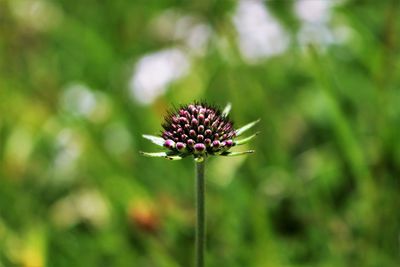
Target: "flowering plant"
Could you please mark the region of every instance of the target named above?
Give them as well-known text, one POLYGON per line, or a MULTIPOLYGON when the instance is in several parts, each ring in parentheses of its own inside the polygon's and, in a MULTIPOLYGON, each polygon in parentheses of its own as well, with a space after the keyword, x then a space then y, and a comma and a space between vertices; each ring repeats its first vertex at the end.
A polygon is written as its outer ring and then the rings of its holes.
POLYGON ((165 147, 168 151, 151 153, 145 152, 140 152, 144 155, 150 157, 160 157, 172 160, 178 160, 190 156, 194 157, 196 168, 196 209, 197 213, 196 222, 196 267, 204 267, 205 232, 205 180, 204 176, 205 170, 205 161, 208 156, 237 156, 255 152, 252 150, 237 152, 231 152, 230 149, 235 146, 245 144, 254 138, 259 133, 256 133, 245 138, 236 139, 259 122, 259 120, 254 121, 236 130, 228 115, 231 108, 230 103, 222 110, 215 106, 204 103, 196 102, 192 104, 185 105, 170 111, 165 117, 164 123, 162 124, 163 130, 160 136, 146 135, 142 136, 159 146, 165 147))

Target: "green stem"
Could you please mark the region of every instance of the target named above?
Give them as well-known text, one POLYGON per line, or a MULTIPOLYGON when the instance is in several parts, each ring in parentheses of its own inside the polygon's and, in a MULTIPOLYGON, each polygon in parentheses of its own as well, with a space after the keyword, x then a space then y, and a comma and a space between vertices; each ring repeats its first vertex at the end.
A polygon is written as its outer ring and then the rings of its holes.
POLYGON ((195 161, 196 169, 196 210, 197 214, 196 219, 196 229, 195 238, 196 256, 195 260, 196 264, 195 267, 203 267, 204 265, 205 236, 205 181, 204 177, 205 167, 205 158, 201 161, 195 161))

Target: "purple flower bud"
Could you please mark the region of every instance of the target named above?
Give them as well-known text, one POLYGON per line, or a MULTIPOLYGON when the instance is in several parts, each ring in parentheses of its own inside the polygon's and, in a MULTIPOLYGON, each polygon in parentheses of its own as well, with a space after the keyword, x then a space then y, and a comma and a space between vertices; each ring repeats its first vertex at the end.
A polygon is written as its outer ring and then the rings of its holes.
POLYGON ((220 146, 220 141, 216 140, 212 142, 212 146, 215 148, 219 148, 220 146))
POLYGON ((169 139, 164 142, 164 146, 170 149, 174 148, 175 144, 175 142, 173 140, 169 139))
POLYGON ((197 137, 197 141, 200 142, 202 142, 204 140, 204 136, 202 135, 198 135, 197 137))
POLYGON ((194 145, 194 148, 196 152, 201 152, 205 151, 206 147, 205 145, 201 143, 198 143, 194 145))
POLYGON ((173 137, 173 136, 170 132, 166 131, 164 131, 162 136, 164 139, 168 139, 169 137, 173 137))
POLYGON ((198 127, 198 133, 202 133, 204 131, 204 127, 205 126, 201 125, 199 126, 198 127))
POLYGON ((176 144, 176 148, 180 151, 182 151, 186 148, 186 144, 185 144, 181 142, 177 142, 176 144))
POLYGON ((202 123, 203 123, 205 118, 203 114, 199 114, 198 117, 199 122, 202 123))
POLYGON ((225 144, 227 147, 232 147, 233 145, 233 141, 231 140, 227 140, 226 139, 225 144))
POLYGON ((191 125, 194 126, 198 126, 199 123, 197 119, 193 118, 191 122, 191 125))
POLYGON ((206 118, 204 121, 204 124, 207 126, 209 126, 210 122, 210 119, 206 118))
POLYGON ((206 137, 207 136, 211 136, 212 135, 212 131, 209 129, 208 128, 205 132, 206 137))
POLYGON ((180 123, 185 124, 187 124, 188 123, 188 119, 184 117, 180 117, 179 119, 180 123))
POLYGON ((210 146, 212 142, 211 139, 207 138, 204 140, 204 144, 207 146, 210 146))
POLYGON ((189 133, 190 136, 195 137, 196 135, 196 131, 194 130, 190 130, 189 133))
POLYGON ((181 140, 184 141, 186 141, 188 137, 186 134, 182 134, 181 136, 181 140))
POLYGON ((195 143, 196 142, 192 139, 189 139, 189 141, 188 139, 186 143, 189 145, 187 146, 193 147, 195 143))

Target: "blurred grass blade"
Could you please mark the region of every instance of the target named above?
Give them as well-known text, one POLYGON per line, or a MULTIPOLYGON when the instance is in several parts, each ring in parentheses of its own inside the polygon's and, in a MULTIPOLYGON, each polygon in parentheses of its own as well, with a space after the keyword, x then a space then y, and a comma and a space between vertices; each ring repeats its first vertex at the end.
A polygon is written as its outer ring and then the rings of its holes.
POLYGON ((151 141, 153 143, 159 146, 163 146, 165 141, 163 138, 157 136, 149 135, 144 134, 144 135, 141 136, 146 139, 151 141))
POLYGON ((232 107, 231 103, 228 103, 224 109, 222 113, 222 116, 227 117, 229 114, 232 107))
POLYGON ((250 154, 255 152, 255 150, 247 150, 249 151, 233 152, 225 152, 221 154, 221 156, 225 156, 230 157, 235 156, 239 156, 247 154, 250 154))
POLYGON ((236 136, 240 136, 242 134, 246 131, 253 127, 255 125, 261 120, 259 119, 257 120, 245 125, 245 126, 242 127, 237 130, 236 131, 236 136))
POLYGON ((259 133, 259 132, 256 133, 248 137, 235 141, 235 144, 238 145, 242 145, 247 143, 256 137, 259 133))

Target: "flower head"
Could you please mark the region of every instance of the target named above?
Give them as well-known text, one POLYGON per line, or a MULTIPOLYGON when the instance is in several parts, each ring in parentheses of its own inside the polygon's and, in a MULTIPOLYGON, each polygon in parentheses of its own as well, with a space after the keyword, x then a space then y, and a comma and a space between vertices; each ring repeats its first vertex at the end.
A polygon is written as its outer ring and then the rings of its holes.
POLYGON ((229 152, 230 148, 236 145, 244 144, 254 138, 256 134, 244 139, 236 140, 237 137, 250 128, 255 125, 258 121, 253 122, 237 130, 234 129, 233 122, 227 117, 231 107, 229 104, 223 111, 217 107, 204 103, 196 102, 170 111, 165 117, 165 121, 162 125, 163 129, 161 137, 146 135, 142 136, 158 145, 168 148, 168 152, 152 153, 142 153, 147 156, 160 157, 165 157, 169 159, 180 159, 184 157, 192 155, 197 159, 202 159, 208 156, 218 155, 227 156, 240 155, 253 152, 254 151, 236 152, 229 152))

